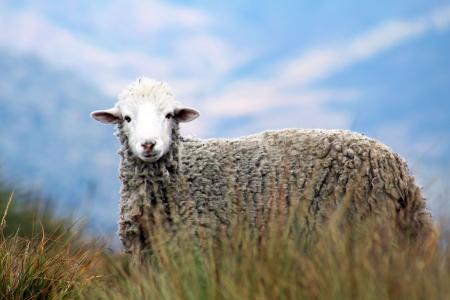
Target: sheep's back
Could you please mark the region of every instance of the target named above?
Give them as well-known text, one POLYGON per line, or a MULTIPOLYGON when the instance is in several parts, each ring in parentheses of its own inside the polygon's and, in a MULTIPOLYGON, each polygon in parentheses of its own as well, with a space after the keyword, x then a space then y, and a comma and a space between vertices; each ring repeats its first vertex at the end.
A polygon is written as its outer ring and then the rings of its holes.
POLYGON ((311 217, 312 223, 325 220, 349 198, 346 216, 352 219, 361 219, 374 214, 389 218, 401 215, 406 226, 421 227, 430 225, 429 214, 425 206, 425 202, 404 161, 388 147, 375 140, 360 134, 341 130, 305 130, 289 129, 278 131, 270 131, 255 135, 236 139, 213 139, 205 140, 185 138, 181 144, 181 172, 192 204, 189 217, 204 225, 213 226, 227 223, 232 215, 242 214, 253 223, 262 224, 275 212, 284 213, 294 204, 301 203, 311 217))

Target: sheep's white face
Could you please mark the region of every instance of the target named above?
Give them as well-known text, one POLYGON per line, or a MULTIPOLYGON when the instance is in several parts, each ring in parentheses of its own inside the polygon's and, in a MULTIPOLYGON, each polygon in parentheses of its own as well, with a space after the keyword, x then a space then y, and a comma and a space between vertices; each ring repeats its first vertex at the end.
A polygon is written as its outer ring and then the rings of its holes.
POLYGON ((141 81, 135 83, 119 96, 119 102, 111 109, 91 112, 91 116, 100 122, 109 124, 122 123, 124 132, 128 138, 128 144, 132 151, 137 157, 146 162, 155 162, 168 152, 172 141, 172 130, 175 123, 184 122, 188 122, 198 117, 199 113, 195 110, 187 107, 183 107, 173 99, 171 92, 167 90, 167 86, 160 83, 149 80, 141 84, 141 81), (131 93, 130 88, 134 89, 131 93), (139 85, 148 85, 142 87, 139 85), (153 87, 158 84, 157 88, 153 87))

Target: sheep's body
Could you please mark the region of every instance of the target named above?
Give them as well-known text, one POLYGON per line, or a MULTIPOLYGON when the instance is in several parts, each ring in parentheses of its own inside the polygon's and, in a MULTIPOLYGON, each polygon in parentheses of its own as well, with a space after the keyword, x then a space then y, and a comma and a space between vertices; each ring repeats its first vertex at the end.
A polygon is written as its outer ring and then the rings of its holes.
POLYGON ((342 204, 346 195, 352 196, 346 215, 356 221, 371 215, 380 215, 396 220, 415 234, 431 229, 431 219, 420 191, 409 172, 406 163, 388 147, 363 135, 341 130, 297 130, 293 129, 266 132, 238 139, 215 139, 205 140, 181 137, 178 132, 178 124, 173 130, 172 145, 169 153, 155 163, 146 163, 133 156, 127 145, 127 138, 119 126, 118 135, 123 145, 121 152, 122 160, 120 177, 123 183, 119 234, 126 250, 136 255, 149 248, 153 214, 158 204, 162 204, 164 215, 169 222, 175 217, 184 223, 214 229, 219 226, 226 227, 233 215, 242 214, 254 225, 259 226, 266 224, 273 210, 285 211, 296 201, 304 201, 313 222, 326 220, 330 213, 342 204))

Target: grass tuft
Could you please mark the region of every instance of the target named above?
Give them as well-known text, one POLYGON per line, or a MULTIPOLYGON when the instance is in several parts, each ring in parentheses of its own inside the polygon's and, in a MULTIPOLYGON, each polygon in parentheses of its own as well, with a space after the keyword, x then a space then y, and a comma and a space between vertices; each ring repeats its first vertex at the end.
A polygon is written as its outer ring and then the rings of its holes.
POLYGON ((84 235, 81 227, 72 226, 71 221, 59 219, 48 213, 37 210, 37 206, 19 207, 13 205, 14 194, 11 193, 3 211, 0 226, 0 299, 16 300, 23 299, 80 299, 83 291, 92 285, 92 281, 99 276, 93 273, 94 267, 101 263, 102 249, 84 235), (12 219, 15 224, 26 224, 28 228, 39 228, 40 232, 36 229, 32 231, 24 231, 18 226, 15 232, 11 233, 11 226, 8 227, 9 217, 8 212, 12 212, 12 219), (23 218, 33 214, 33 219, 27 220, 23 218), (41 220, 45 217, 45 225, 41 220), (25 212, 22 217, 21 212, 25 212), (54 224, 52 228, 50 224, 54 224))
MULTIPOLYGON (((10 193, 8 198, 2 198, 0 246, 0 299, 216 299, 450 299, 450 233, 444 230, 426 239, 411 242, 398 232, 397 226, 385 221, 371 220, 343 226, 339 210, 324 225, 314 229, 314 233, 304 230, 305 215, 297 214, 274 216, 268 227, 256 229, 248 224, 244 218, 233 220, 228 230, 212 231, 182 227, 174 233, 167 231, 165 226, 155 224, 151 238, 153 247, 152 255, 136 264, 127 256, 117 253, 111 253, 103 246, 91 241, 78 226, 72 226, 72 222, 59 219, 48 213, 42 215, 39 211, 20 213, 10 193), (11 220, 16 224, 25 224, 23 228, 40 228, 32 231, 14 230, 10 224, 11 220), (26 224, 24 219, 16 219, 21 216, 27 217, 34 214, 32 225, 26 224)), ((301 208, 293 211, 304 212, 301 208)))
POLYGON ((212 236, 198 234, 188 230, 181 230, 173 236, 164 230, 156 229, 152 237, 154 248, 153 255, 139 265, 132 265, 125 256, 120 264, 115 263, 105 264, 105 274, 113 274, 98 281, 85 297, 99 299, 389 299, 450 299, 450 253, 448 245, 449 236, 432 236, 427 240, 415 242, 405 240, 393 223, 370 220, 340 230, 331 222, 319 229, 314 239, 309 239, 298 233, 300 218, 292 217, 273 222, 263 239, 252 228, 236 222, 230 232, 212 236))

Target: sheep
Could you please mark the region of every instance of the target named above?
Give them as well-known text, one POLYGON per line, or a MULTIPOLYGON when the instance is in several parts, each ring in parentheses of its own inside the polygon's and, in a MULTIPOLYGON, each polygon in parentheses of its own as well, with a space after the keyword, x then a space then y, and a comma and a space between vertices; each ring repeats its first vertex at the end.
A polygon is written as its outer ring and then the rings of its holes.
POLYGON ((154 212, 159 208, 168 224, 177 218, 185 224, 212 229, 227 226, 233 216, 243 214, 254 226, 264 226, 274 209, 286 212, 298 198, 305 202, 310 219, 319 222, 326 221, 331 212, 342 206, 345 196, 351 194, 351 199, 347 211, 348 219, 361 220, 371 215, 379 215, 391 219, 397 219, 400 226, 417 236, 429 231, 432 225, 431 217, 420 189, 415 183, 404 160, 384 144, 360 134, 344 130, 290 129, 271 131, 234 139, 202 139, 180 135, 178 124, 196 119, 199 115, 198 111, 180 104, 167 84, 141 77, 129 86, 119 95, 117 104, 113 108, 92 112, 91 116, 100 122, 117 125, 117 136, 122 146, 119 152, 121 157, 120 178, 122 183, 120 211, 119 234, 126 252, 139 256, 151 250, 151 231, 155 217, 154 212))

